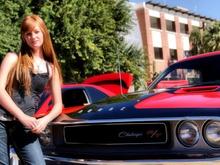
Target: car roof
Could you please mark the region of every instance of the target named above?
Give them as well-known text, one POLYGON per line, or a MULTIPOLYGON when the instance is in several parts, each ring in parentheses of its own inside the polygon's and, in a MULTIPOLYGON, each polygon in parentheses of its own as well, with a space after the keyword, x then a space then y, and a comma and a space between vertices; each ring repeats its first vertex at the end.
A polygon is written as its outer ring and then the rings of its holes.
POLYGON ((115 96, 115 93, 111 92, 111 91, 96 85, 90 84, 76 83, 65 83, 64 85, 63 83, 61 87, 64 88, 79 87, 90 87, 95 88, 103 92, 109 96, 115 96))
POLYGON ((208 58, 214 56, 220 56, 220 51, 213 51, 215 52, 210 52, 196 55, 192 56, 189 57, 184 59, 180 60, 177 62, 175 63, 182 63, 182 62, 195 60, 204 58, 208 58))
POLYGON ((180 60, 179 61, 172 64, 169 68, 184 67, 182 68, 186 67, 190 69, 191 68, 203 68, 211 66, 214 67, 214 66, 219 68, 220 58, 220 51, 216 51, 214 52, 210 52, 193 56, 180 60))

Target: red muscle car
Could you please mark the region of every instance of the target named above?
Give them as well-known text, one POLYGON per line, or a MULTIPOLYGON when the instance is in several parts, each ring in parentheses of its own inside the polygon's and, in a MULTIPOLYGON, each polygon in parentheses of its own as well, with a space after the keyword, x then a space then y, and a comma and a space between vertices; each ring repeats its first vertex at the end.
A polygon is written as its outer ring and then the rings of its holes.
POLYGON ((71 113, 64 115, 49 125, 45 132, 41 137, 41 141, 46 160, 50 163, 85 164, 143 164, 156 164, 165 165, 175 163, 179 165, 192 164, 218 164, 220 161, 220 51, 216 51, 187 58, 171 65, 152 82, 146 91, 132 93, 110 97, 92 104, 75 113, 71 113), (168 80, 181 81, 181 83, 173 83, 173 85, 166 85, 161 83, 168 80))

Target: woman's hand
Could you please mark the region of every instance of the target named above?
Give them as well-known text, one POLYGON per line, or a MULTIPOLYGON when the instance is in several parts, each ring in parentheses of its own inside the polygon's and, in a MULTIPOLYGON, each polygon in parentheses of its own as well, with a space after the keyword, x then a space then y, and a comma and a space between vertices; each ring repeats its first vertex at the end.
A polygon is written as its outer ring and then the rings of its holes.
POLYGON ((36 118, 29 116, 25 114, 23 115, 22 116, 19 120, 19 117, 18 119, 24 126, 26 128, 31 130, 37 127, 38 123, 36 118))
POLYGON ((37 119, 37 126, 35 127, 31 130, 32 132, 38 134, 42 133, 48 124, 49 121, 48 120, 46 117, 42 117, 42 118, 37 119))

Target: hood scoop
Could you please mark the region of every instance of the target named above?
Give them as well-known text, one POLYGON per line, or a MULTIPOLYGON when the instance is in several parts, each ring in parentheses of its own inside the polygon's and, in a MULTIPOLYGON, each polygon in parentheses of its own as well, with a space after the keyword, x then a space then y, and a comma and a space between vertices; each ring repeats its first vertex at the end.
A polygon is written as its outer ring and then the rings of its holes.
POLYGON ((179 93, 183 94, 181 93, 193 93, 208 92, 214 92, 219 90, 220 88, 220 86, 202 86, 198 87, 184 88, 182 88, 174 92, 178 94, 179 93))

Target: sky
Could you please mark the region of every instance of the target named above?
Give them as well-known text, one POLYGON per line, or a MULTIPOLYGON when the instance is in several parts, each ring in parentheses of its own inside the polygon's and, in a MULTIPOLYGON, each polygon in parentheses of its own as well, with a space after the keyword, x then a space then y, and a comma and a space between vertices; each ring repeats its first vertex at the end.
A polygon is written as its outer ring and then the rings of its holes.
MULTIPOLYGON (((220 0, 151 0, 152 2, 165 4, 171 7, 173 7, 180 6, 185 8, 194 13, 214 19, 220 20, 220 0)), ((145 0, 129 0, 131 2, 140 3, 145 2, 145 0)), ((149 0, 146 0, 147 1, 149 0)))

